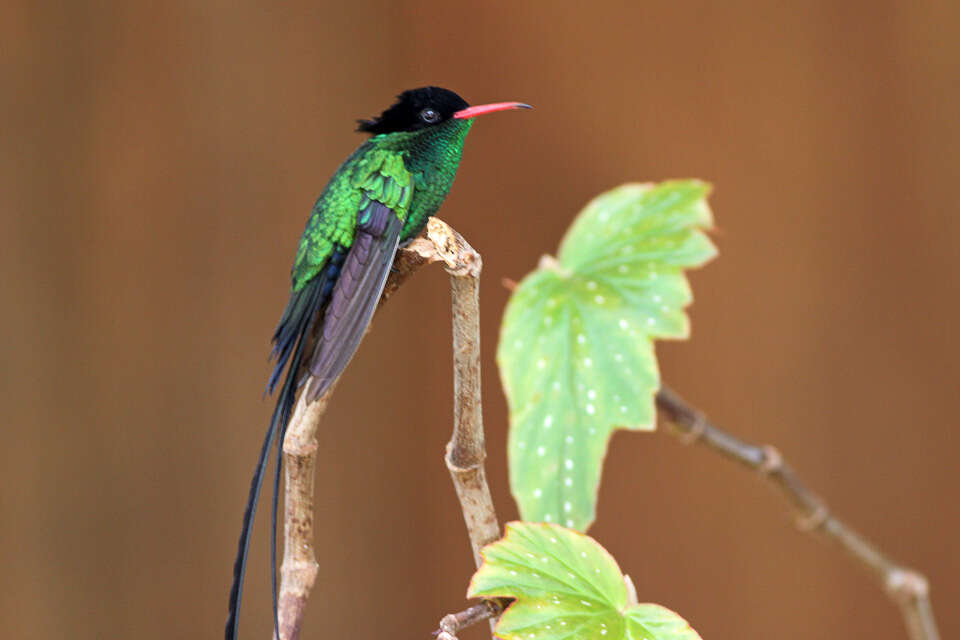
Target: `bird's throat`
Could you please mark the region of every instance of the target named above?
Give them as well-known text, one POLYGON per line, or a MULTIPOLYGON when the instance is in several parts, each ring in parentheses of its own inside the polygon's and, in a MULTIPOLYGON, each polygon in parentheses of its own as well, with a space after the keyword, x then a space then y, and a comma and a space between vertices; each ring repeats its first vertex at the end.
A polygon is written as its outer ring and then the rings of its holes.
POLYGON ((400 240, 405 242, 419 234, 429 217, 437 211, 452 187, 460 162, 466 136, 472 125, 472 120, 451 120, 441 125, 407 135, 405 151, 405 163, 414 178, 415 188, 407 219, 400 240))

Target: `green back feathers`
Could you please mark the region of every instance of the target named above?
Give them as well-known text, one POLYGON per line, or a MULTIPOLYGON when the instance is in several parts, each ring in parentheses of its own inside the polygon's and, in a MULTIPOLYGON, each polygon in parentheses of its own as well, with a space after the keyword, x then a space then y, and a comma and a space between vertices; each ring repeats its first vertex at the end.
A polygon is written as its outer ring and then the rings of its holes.
POLYGON ((292 291, 299 291, 318 274, 337 245, 348 248, 352 245, 358 215, 372 199, 394 210, 404 224, 400 242, 407 241, 418 234, 430 216, 439 208, 452 186, 460 161, 465 138, 473 121, 453 119, 438 126, 412 132, 400 132, 377 135, 364 143, 341 165, 317 200, 300 241, 292 272, 292 291))

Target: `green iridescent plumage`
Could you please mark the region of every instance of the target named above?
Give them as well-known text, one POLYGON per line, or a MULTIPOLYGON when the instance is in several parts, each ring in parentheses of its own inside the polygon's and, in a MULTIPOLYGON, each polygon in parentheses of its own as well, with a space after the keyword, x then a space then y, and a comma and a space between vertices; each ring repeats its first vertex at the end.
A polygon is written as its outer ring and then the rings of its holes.
POLYGON ((347 248, 352 246, 358 215, 372 201, 381 203, 393 210, 404 224, 400 239, 401 243, 408 241, 420 232, 429 216, 436 212, 451 188, 459 165, 465 140, 473 121, 452 119, 433 127, 413 132, 399 132, 377 135, 366 142, 343 163, 318 199, 301 238, 292 272, 293 290, 298 292, 319 273, 337 245, 347 248))

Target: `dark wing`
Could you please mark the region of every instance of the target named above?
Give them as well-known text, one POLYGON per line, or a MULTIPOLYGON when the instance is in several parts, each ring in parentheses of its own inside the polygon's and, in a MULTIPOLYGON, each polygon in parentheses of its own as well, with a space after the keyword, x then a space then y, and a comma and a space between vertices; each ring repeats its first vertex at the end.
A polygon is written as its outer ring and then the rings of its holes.
POLYGON ((323 395, 344 370, 357 349, 375 310, 390 271, 398 246, 403 223, 394 211, 380 202, 372 201, 359 213, 354 241, 345 259, 324 314, 323 325, 309 369, 317 381, 311 389, 310 401, 323 395))

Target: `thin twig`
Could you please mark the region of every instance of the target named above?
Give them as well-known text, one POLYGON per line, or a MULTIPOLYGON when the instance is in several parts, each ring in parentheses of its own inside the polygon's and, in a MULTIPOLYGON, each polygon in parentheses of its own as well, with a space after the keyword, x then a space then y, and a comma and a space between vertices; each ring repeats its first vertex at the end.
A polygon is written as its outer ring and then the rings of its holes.
MULTIPOLYGON (((286 489, 285 502, 284 555, 281 567, 281 584, 278 599, 279 631, 282 640, 298 640, 306 603, 316 580, 318 569, 313 546, 313 514, 314 472, 317 446, 316 435, 318 427, 334 389, 329 389, 325 395, 313 402, 308 402, 306 392, 314 382, 310 377, 301 393, 283 443, 286 489)), ((422 266, 434 262, 444 262, 452 275, 457 269, 475 269, 479 274, 479 257, 471 250, 477 262, 451 263, 451 241, 458 239, 463 247, 470 247, 450 227, 438 219, 430 218, 427 228, 433 232, 426 238, 418 238, 399 251, 379 304, 383 304, 406 280, 422 266)), ((479 367, 476 382, 476 402, 479 403, 479 367)), ((481 455, 480 478, 484 487, 481 455)), ((482 452, 482 424, 478 423, 481 430, 480 446, 482 452)), ((479 421, 478 403, 474 413, 479 421)), ((496 527, 495 515, 492 523, 496 527)), ((489 506, 492 514, 492 502, 489 506)))
POLYGON ((437 640, 457 640, 456 636, 457 632, 487 619, 496 618, 504 610, 501 602, 497 600, 486 600, 457 613, 447 615, 440 621, 438 630, 433 633, 437 640))
POLYGON ((427 236, 438 249, 451 280, 454 378, 454 421, 452 437, 447 446, 445 459, 459 498, 477 566, 481 564, 480 549, 501 536, 484 470, 485 453, 481 401, 480 341, 479 330, 479 277, 482 266, 481 258, 461 236, 447 226, 431 220, 427 228, 427 236))
POLYGON ((711 423, 701 411, 690 405, 671 389, 664 387, 657 393, 656 402, 658 407, 671 423, 673 433, 685 444, 697 443, 761 473, 764 477, 778 487, 797 513, 797 525, 800 530, 809 533, 818 532, 837 543, 880 581, 889 597, 900 607, 911 640, 940 640, 929 597, 929 587, 926 578, 918 572, 895 563, 853 529, 832 515, 825 502, 805 486, 774 447, 753 445, 742 441, 711 423))

